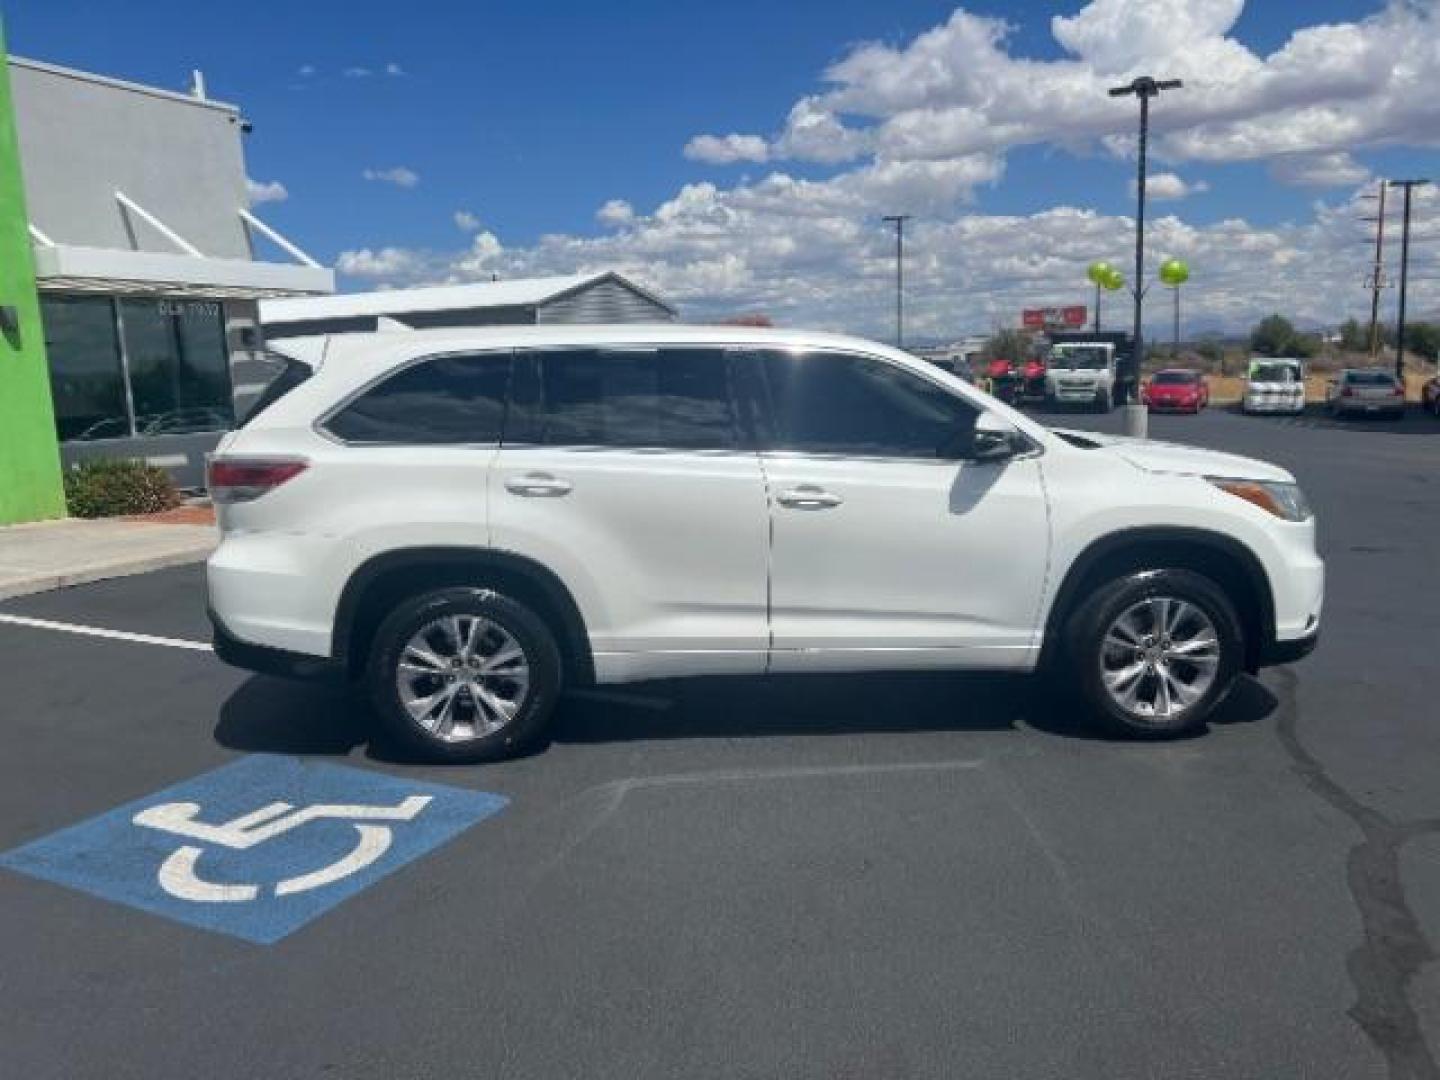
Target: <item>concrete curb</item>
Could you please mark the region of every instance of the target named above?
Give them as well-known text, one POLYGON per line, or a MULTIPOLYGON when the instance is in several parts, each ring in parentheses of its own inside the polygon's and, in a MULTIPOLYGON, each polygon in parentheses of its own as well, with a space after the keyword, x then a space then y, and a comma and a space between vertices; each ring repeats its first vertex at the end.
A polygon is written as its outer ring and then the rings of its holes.
POLYGON ((0 601, 68 587, 205 561, 217 546, 219 536, 213 526, 155 524, 108 519, 92 520, 63 519, 0 528, 0 601))
POLYGON ((205 562, 214 546, 194 551, 178 551, 90 566, 55 574, 40 574, 16 581, 0 581, 0 601, 116 578, 136 575, 177 566, 205 562))

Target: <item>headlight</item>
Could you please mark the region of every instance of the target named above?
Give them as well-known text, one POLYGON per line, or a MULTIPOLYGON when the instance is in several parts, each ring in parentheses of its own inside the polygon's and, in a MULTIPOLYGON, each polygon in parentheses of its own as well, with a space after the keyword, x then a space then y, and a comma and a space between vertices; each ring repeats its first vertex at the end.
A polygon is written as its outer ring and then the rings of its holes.
POLYGON ((1207 477, 1208 481, 1218 488, 1255 505, 1284 520, 1295 522, 1304 521, 1312 516, 1312 512, 1298 484, 1280 482, 1207 477))

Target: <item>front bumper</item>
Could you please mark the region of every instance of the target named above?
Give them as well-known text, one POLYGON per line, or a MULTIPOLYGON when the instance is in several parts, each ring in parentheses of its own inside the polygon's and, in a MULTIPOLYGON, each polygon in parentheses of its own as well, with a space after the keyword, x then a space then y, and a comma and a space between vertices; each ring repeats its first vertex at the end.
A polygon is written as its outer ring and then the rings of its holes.
POLYGON ((1304 412, 1304 402, 1284 399, 1265 399, 1247 399, 1242 402, 1242 408, 1245 413, 1262 414, 1298 415, 1304 412))

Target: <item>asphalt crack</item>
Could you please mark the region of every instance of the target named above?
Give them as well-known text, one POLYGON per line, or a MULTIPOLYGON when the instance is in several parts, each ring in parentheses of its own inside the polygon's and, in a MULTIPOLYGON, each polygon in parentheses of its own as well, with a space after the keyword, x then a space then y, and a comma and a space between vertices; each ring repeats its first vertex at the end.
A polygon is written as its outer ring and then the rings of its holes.
POLYGON ((1361 801, 1333 778, 1299 738, 1295 674, 1286 668, 1273 672, 1280 684, 1277 736, 1303 782, 1324 801, 1348 818, 1359 830, 1362 840, 1351 848, 1347 860, 1347 886, 1361 919, 1364 940, 1348 954, 1346 967, 1357 998, 1347 1013, 1384 1057, 1392 1080, 1440 1080, 1440 1066, 1427 1042, 1408 993, 1412 980, 1436 955, 1406 897, 1400 866, 1400 850, 1409 839, 1440 831, 1440 818, 1400 823, 1361 801))

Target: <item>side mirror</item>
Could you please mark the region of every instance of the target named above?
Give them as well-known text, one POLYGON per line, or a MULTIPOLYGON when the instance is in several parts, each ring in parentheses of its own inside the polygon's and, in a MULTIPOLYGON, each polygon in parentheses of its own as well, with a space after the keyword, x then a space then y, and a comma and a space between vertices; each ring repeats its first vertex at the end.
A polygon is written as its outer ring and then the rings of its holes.
POLYGON ((1002 418, 990 412, 982 412, 976 421, 967 459, 972 461, 993 463, 1007 460, 1015 456, 1026 447, 1027 441, 1021 432, 1002 418))

